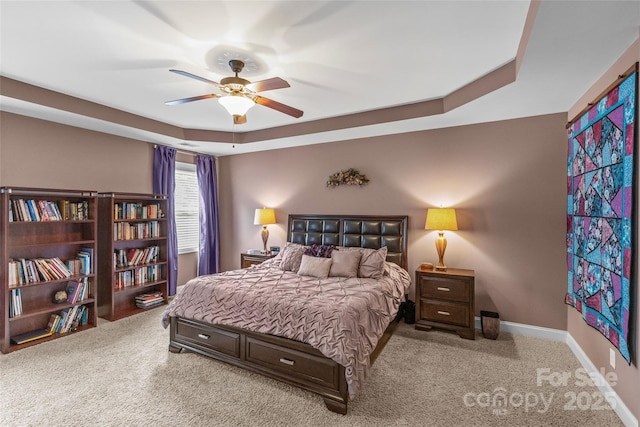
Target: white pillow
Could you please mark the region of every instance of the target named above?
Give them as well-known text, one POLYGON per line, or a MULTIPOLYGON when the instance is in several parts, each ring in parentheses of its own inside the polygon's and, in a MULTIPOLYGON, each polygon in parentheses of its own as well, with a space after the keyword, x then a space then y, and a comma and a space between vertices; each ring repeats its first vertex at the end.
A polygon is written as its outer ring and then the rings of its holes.
POLYGON ((360 251, 333 250, 331 256, 332 261, 329 273, 329 277, 345 277, 350 278, 357 277, 359 264, 362 254, 360 251))
POLYGON ((370 278, 379 279, 383 276, 385 263, 388 250, 386 246, 378 249, 355 247, 346 247, 341 246, 337 247, 337 251, 349 251, 362 253, 358 270, 358 277, 363 278, 370 278))
POLYGON ((304 276, 309 276, 323 279, 328 277, 331 268, 332 262, 332 258, 316 257, 307 255, 303 255, 301 262, 300 267, 297 273, 304 276))

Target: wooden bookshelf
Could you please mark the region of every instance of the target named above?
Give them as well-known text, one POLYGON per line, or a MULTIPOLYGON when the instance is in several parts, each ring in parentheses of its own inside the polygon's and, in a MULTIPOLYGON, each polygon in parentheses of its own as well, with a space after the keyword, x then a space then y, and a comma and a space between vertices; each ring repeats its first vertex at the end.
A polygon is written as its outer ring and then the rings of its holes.
POLYGON ((156 292, 162 293, 163 304, 168 303, 167 286, 167 221, 165 217, 167 210, 167 195, 154 194, 98 193, 98 289, 98 316, 113 321, 147 310, 136 305, 136 296, 156 292))
POLYGON ((97 326, 97 292, 95 264, 97 228, 97 191, 90 191, 1 187, 0 192, 0 257, 1 261, 0 282, 2 289, 0 293, 0 352, 7 353, 97 326), (86 316, 64 333, 57 333, 21 344, 12 343, 12 337, 47 328, 52 314, 58 314, 75 306, 85 306, 86 316), (74 303, 64 302, 59 304, 54 302, 56 292, 66 290, 70 281, 86 281, 86 298, 74 303), (42 271, 34 266, 43 261, 51 270, 54 258, 60 260, 65 266, 70 261, 74 264, 72 269, 57 277, 55 271, 51 271, 41 265, 42 271), (20 291, 21 310, 16 314, 13 309, 12 292, 20 291), (32 265, 28 279, 25 275, 24 265, 32 265), (82 262, 78 257, 82 252, 82 262))

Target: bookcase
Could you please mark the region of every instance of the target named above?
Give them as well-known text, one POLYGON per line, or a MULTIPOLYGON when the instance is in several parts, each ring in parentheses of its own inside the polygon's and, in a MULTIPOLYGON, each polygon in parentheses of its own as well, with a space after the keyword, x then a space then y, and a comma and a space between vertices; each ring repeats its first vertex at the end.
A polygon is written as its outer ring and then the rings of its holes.
POLYGON ((0 274, 0 320, 2 324, 0 332, 0 352, 7 353, 97 326, 97 291, 95 263, 97 228, 97 191, 64 190, 2 187, 0 191, 0 259, 1 263, 0 274))
POLYGON ((98 316, 113 321, 168 303, 167 289, 167 221, 165 215, 167 211, 167 195, 156 194, 98 193, 98 316))

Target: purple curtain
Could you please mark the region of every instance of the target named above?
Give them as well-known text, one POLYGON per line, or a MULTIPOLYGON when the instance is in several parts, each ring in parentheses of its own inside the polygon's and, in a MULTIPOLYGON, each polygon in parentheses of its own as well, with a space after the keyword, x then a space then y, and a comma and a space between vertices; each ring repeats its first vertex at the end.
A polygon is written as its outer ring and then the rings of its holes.
POLYGON ((197 174, 199 189, 199 207, 200 237, 198 267, 198 275, 202 275, 218 273, 220 269, 219 254, 219 229, 218 212, 217 179, 216 162, 214 157, 210 156, 199 155, 197 158, 197 174))
POLYGON ((168 296, 175 295, 177 284, 178 255, 177 250, 177 235, 174 211, 175 201, 175 166, 176 150, 172 148, 164 146, 157 146, 154 153, 153 174, 153 192, 157 194, 166 194, 168 199, 166 216, 167 218, 167 264, 168 296))

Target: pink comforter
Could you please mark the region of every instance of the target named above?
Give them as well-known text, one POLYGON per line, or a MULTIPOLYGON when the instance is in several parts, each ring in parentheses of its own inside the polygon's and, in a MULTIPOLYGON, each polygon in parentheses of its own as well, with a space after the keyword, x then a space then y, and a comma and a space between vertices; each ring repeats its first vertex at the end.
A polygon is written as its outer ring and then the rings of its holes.
POLYGON ((224 272, 219 274, 196 277, 185 284, 163 313, 163 327, 168 327, 170 317, 182 317, 214 324, 228 325, 263 333, 285 337, 307 343, 346 368, 346 377, 350 398, 353 399, 365 381, 370 364, 370 356, 386 328, 396 314, 403 296, 411 284, 408 272, 393 263, 385 263, 384 274, 381 279, 330 277, 326 279, 319 279, 281 270, 273 259, 249 268, 224 272))

